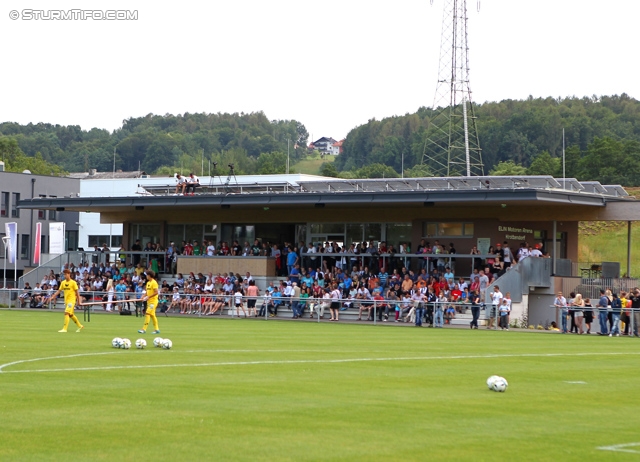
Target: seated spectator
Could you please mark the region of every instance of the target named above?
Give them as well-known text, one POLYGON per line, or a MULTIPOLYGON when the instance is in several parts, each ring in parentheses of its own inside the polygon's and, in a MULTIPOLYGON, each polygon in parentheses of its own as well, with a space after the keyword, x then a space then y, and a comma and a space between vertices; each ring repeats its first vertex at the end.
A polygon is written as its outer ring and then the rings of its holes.
POLYGON ((177 182, 176 185, 175 194, 178 194, 183 195, 185 191, 186 184, 186 180, 185 179, 181 174, 177 173, 176 173, 175 177, 177 182))
POLYGON ((194 173, 190 173, 189 177, 187 178, 186 182, 185 195, 189 195, 190 190, 192 196, 194 195, 196 188, 196 187, 200 186, 199 180, 197 176, 194 175, 194 173))

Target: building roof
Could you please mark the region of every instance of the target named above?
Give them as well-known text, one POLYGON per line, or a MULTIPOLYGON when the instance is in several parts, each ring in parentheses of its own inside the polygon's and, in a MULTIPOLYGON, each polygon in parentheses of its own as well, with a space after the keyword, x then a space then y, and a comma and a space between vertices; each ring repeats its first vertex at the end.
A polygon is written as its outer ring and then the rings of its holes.
POLYGON ((299 174, 295 175, 264 175, 240 176, 228 182, 220 177, 203 177, 198 195, 191 197, 174 195, 175 178, 97 180, 86 183, 92 189, 81 188, 81 197, 55 198, 34 198, 20 201, 19 207, 27 209, 49 209, 53 208, 82 211, 89 210, 96 212, 145 207, 228 207, 233 206, 252 207, 291 206, 359 205, 363 207, 395 206, 470 206, 485 207, 500 204, 523 205, 574 205, 601 207, 612 201, 633 201, 622 187, 615 185, 610 186, 592 182, 582 183, 574 179, 556 179, 548 176, 424 178, 385 179, 340 179, 299 174), (110 181, 113 186, 107 187, 105 181, 110 181))
POLYGON ((138 171, 124 172, 120 170, 113 172, 99 172, 95 169, 91 169, 87 172, 81 172, 71 173, 67 176, 70 178, 85 180, 94 179, 109 179, 138 178, 147 177, 147 174, 143 171, 138 171))

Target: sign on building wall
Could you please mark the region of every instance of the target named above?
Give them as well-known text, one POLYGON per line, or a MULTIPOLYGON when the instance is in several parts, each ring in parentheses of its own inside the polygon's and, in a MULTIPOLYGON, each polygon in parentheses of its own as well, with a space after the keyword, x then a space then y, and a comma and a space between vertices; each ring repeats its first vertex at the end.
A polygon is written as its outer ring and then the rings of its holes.
POLYGON ((8 252, 8 261, 13 264, 16 263, 17 247, 17 222, 11 222, 9 223, 5 223, 5 233, 8 238, 9 236, 9 246, 7 250, 8 252))
POLYGON ((49 248, 49 254, 63 254, 65 251, 65 223, 61 222, 54 223, 49 223, 49 237, 50 241, 49 248))
POLYGON ((487 254, 491 245, 491 239, 489 238, 478 238, 477 241, 477 247, 480 253, 484 255, 487 254))

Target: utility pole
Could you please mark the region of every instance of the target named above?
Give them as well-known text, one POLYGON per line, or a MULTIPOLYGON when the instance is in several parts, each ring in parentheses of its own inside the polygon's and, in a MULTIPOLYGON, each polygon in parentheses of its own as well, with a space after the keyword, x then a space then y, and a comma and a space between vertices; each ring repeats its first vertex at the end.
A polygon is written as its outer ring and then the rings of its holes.
POLYGON ((466 0, 444 0, 444 6, 441 39, 440 62, 436 92, 432 109, 433 113, 423 151, 423 164, 427 164, 435 176, 484 176, 484 170, 469 82, 469 67, 467 35, 467 13, 466 0))

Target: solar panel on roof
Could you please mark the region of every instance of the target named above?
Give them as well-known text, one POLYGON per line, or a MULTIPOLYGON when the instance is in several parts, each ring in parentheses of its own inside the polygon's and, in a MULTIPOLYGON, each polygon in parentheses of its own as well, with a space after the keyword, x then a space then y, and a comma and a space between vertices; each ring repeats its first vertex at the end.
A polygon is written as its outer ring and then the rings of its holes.
POLYGON ((583 186, 585 192, 597 194, 607 194, 607 189, 602 186, 599 182, 595 181, 583 181, 579 183, 583 186))
POLYGON ((603 185, 603 187, 607 192, 608 195, 611 195, 617 197, 628 197, 629 195, 623 187, 619 185, 603 185))

